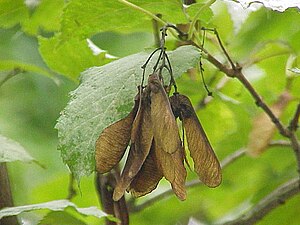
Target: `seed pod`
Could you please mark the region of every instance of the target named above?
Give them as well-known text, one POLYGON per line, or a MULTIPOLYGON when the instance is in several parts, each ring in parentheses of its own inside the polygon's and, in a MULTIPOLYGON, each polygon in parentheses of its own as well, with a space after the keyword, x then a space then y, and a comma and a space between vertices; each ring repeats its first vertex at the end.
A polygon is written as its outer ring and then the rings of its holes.
MULTIPOLYGON (((262 154, 267 148, 276 131, 276 127, 275 125, 270 119, 265 112, 261 112, 255 117, 254 117, 252 130, 251 131, 249 135, 249 138, 247 148, 247 153, 251 156, 256 157, 262 154)), ((288 104, 291 99, 291 97, 290 93, 286 92, 284 92, 278 99, 270 108, 274 115, 279 118, 288 104)))
POLYGON ((174 114, 182 120, 183 124, 186 134, 188 145, 189 150, 192 158, 194 162, 194 169, 203 183, 210 187, 215 187, 220 184, 222 179, 221 172, 220 164, 200 123, 190 101, 187 96, 182 95, 178 94, 171 97, 170 100, 174 114))
POLYGON ((163 174, 160 167, 159 168, 158 163, 155 154, 155 146, 152 142, 152 145, 149 153, 143 165, 140 170, 131 183, 129 189, 128 189, 134 197, 140 197, 145 195, 153 191, 157 186, 159 182, 162 178, 163 174))
POLYGON ((179 149, 181 144, 179 136, 179 132, 177 124, 170 105, 169 99, 164 88, 163 87, 161 82, 156 74, 153 74, 149 76, 148 82, 148 86, 150 91, 151 105, 151 116, 153 131, 154 138, 157 144, 165 151, 169 153, 173 153, 179 149))
POLYGON ((173 190, 177 197, 181 200, 185 200, 186 198, 185 182, 187 174, 186 170, 184 166, 184 158, 183 149, 179 148, 178 150, 173 153, 169 153, 165 151, 154 141, 155 143, 155 153, 157 160, 165 178, 170 182, 173 190))
POLYGON ((131 134, 132 140, 130 149, 129 154, 127 159, 119 181, 117 183, 116 187, 114 191, 113 198, 116 201, 120 199, 124 194, 125 191, 128 187, 141 168, 145 160, 149 153, 151 146, 153 138, 151 121, 150 116, 150 108, 149 104, 142 100, 142 104, 133 124, 133 126, 131 134))
POLYGON ((138 105, 136 100, 134 107, 130 113, 124 118, 114 123, 103 130, 96 142, 95 152, 96 166, 96 170, 100 173, 105 173, 109 171, 120 161, 123 156, 128 145, 130 140, 130 135, 133 121, 137 111, 138 105))

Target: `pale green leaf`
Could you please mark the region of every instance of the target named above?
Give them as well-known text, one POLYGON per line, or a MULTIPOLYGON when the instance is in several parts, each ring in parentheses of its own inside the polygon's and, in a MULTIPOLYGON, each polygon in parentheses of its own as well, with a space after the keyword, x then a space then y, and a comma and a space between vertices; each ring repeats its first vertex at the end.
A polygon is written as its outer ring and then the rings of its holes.
POLYGON ((40 37, 39 42, 40 45, 39 50, 44 60, 49 67, 54 71, 58 73, 66 76, 71 79, 76 80, 82 71, 90 67, 102 65, 108 61, 105 57, 105 53, 94 55, 92 50, 88 46, 87 40, 71 39, 61 44, 60 43, 59 35, 48 39, 40 37))
POLYGON ((21 71, 28 72, 32 72, 43 75, 48 77, 52 77, 53 79, 53 74, 49 71, 45 69, 35 65, 15 60, 0 60, 0 71, 9 71, 13 70, 18 69, 21 71))
POLYGON ((4 28, 8 28, 12 27, 28 18, 29 13, 27 8, 24 2, 24 0, 1 0, 0 3, 0 27, 4 28))
POLYGON ((72 215, 66 212, 55 211, 51 211, 53 212, 48 213, 39 223, 38 225, 43 225, 47 224, 48 225, 52 225, 57 224, 58 220, 60 225, 85 225, 87 224, 72 215))
POLYGON ((0 219, 7 216, 14 216, 19 214, 23 212, 25 212, 44 209, 48 209, 52 211, 63 211, 65 208, 70 207, 74 208, 77 212, 83 215, 90 216, 94 216, 99 218, 106 217, 109 215, 95 207, 84 208, 80 208, 78 207, 73 203, 68 200, 54 200, 56 201, 52 201, 43 203, 13 207, 8 207, 1 210, 0 211, 0 219))
POLYGON ((4 162, 21 161, 26 162, 30 162, 34 161, 34 158, 30 156, 30 155, 19 143, 12 140, 1 135, 0 136, 0 163, 4 162))
MULTIPOLYGON (((105 31, 116 31, 120 32, 141 31, 152 31, 152 18, 141 11, 128 6, 117 0, 111 1, 103 1, 87 0, 83 1, 79 0, 73 0, 65 8, 62 18, 62 39, 66 40, 72 37, 87 38, 94 34, 105 31)), ((130 2, 154 14, 161 14, 164 21, 171 23, 186 23, 188 22, 182 10, 183 7, 181 1, 167 0, 131 0, 130 2)))
POLYGON ((188 6, 186 10, 186 11, 191 18, 197 17, 195 18, 205 23, 208 23, 211 19, 213 16, 213 12, 209 6, 202 2, 200 2, 188 6))
POLYGON ((41 1, 30 15, 30 17, 22 23, 22 27, 24 31, 30 34, 35 35, 40 34, 42 30, 43 31, 48 32, 58 31, 60 27, 60 18, 64 4, 65 0, 45 0, 41 1))
MULTIPOLYGON (((104 128, 128 114, 132 107, 137 90, 137 86, 141 84, 142 72, 141 67, 148 58, 149 53, 143 52, 120 59, 101 67, 94 67, 84 72, 81 85, 77 89, 71 93, 71 99, 60 117, 56 126, 58 130, 59 142, 58 148, 61 152, 64 161, 78 180, 84 175, 88 175, 94 171, 94 152, 96 140, 104 128)), ((168 53, 175 77, 178 77, 188 69, 194 67, 200 56, 200 52, 194 46, 182 46, 175 50, 168 53)), ((145 75, 149 75, 155 62, 154 58, 148 66, 148 71, 145 75)), ((169 77, 165 77, 165 81, 168 82, 169 77)))

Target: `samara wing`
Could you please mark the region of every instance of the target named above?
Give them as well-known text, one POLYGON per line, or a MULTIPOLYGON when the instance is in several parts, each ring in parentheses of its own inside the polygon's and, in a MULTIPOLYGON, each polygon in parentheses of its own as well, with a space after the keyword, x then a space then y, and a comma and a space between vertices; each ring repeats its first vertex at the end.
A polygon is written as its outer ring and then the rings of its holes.
POLYGON ((153 74, 149 76, 148 82, 148 86, 150 90, 151 108, 151 119, 153 128, 153 132, 154 138, 157 144, 165 151, 169 153, 172 153, 178 150, 181 144, 179 136, 179 132, 177 124, 173 113, 170 104, 169 99, 163 87, 161 82, 156 74, 153 74))
POLYGON ((159 168, 158 163, 155 154, 155 145, 153 142, 149 153, 143 165, 140 170, 131 183, 129 189, 128 189, 134 197, 138 197, 143 196, 153 191, 157 186, 159 182, 162 178, 163 174, 160 167, 159 168))
POLYGON ((132 140, 130 149, 129 154, 127 159, 119 181, 118 181, 114 191, 113 198, 116 201, 120 199, 124 194, 125 190, 129 187, 130 184, 141 168, 149 153, 151 146, 153 138, 151 121, 150 114, 150 109, 149 104, 143 101, 141 108, 134 121, 131 136, 133 140, 132 140), (136 131, 138 133, 132 133, 136 131))
POLYGON ((96 168, 99 173, 105 173, 109 171, 120 161, 123 156, 128 145, 130 140, 130 135, 133 121, 135 117, 138 105, 137 102, 134 107, 130 113, 124 118, 112 124, 103 130, 96 142, 95 150, 96 168))
POLYGON ((182 95, 178 94, 170 98, 173 109, 175 115, 179 117, 183 121, 183 125, 186 132, 186 136, 190 153, 192 158, 194 162, 194 169, 203 183, 210 187, 214 187, 218 186, 221 182, 222 178, 220 165, 218 160, 200 123, 190 101, 187 96, 182 95))

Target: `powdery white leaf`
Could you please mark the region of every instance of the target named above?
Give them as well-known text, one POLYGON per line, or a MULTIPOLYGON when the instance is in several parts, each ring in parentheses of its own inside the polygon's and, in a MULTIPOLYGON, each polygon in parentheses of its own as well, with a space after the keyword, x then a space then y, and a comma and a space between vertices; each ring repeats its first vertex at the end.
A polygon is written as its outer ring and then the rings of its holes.
POLYGON ((13 207, 3 208, 5 209, 0 210, 0 219, 7 216, 14 216, 19 214, 23 212, 26 212, 35 210, 48 209, 54 211, 63 211, 65 208, 70 207, 74 208, 76 211, 83 215, 92 216, 94 216, 100 218, 104 217, 109 216, 109 215, 95 207, 84 208, 80 208, 78 207, 73 203, 67 200, 54 200, 56 201, 52 201, 43 203, 13 207))
MULTIPOLYGON (((83 176, 91 174, 94 170, 95 166, 95 161, 94 157, 95 151, 95 142, 104 128, 124 117, 129 113, 133 106, 134 98, 137 93, 137 86, 140 85, 142 77, 142 71, 141 67, 145 62, 149 56, 150 52, 144 52, 131 55, 115 61, 100 67, 93 67, 82 73, 82 81, 78 88, 71 93, 71 99, 58 120, 56 127, 58 130, 59 143, 58 148, 61 152, 63 160, 69 167, 71 171, 78 181, 83 176)), ((173 69, 174 77, 177 78, 188 69, 194 67, 200 56, 199 50, 192 46, 182 46, 173 51, 168 53, 169 58, 173 69)), ((146 76, 150 74, 159 54, 156 54, 147 67, 146 76)), ((170 78, 165 70, 165 80, 167 84, 170 78)))
POLYGON ((23 146, 22 146, 17 142, 5 137, 0 135, 0 163, 5 162, 20 161, 27 162, 31 162, 36 160, 32 157, 30 155, 25 149, 23 146))
POLYGON ((300 0, 290 0, 286 1, 278 0, 261 0, 257 1, 253 0, 241 0, 237 1, 240 2, 244 7, 248 7, 250 5, 254 3, 260 3, 264 5, 264 7, 269 8, 276 11, 283 12, 289 8, 296 7, 300 9, 300 0))
POLYGON ((298 76, 300 73, 300 68, 295 67, 295 68, 288 69, 290 70, 290 71, 297 74, 298 76))

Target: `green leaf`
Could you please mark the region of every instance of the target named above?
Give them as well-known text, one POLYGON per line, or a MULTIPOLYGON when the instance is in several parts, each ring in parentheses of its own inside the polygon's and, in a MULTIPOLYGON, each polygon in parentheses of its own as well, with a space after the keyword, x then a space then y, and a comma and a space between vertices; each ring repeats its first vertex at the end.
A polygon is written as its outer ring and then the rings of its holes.
POLYGON ((8 207, 1 210, 0 211, 0 219, 7 216, 12 216, 17 215, 23 212, 26 212, 35 210, 48 209, 54 211, 63 211, 65 208, 70 207, 74 208, 77 212, 83 215, 90 216, 94 216, 99 218, 106 217, 109 215, 95 207, 84 208, 80 208, 78 207, 73 203, 67 200, 54 200, 56 201, 52 201, 38 204, 27 205, 15 207, 8 207))
POLYGON ((209 6, 211 5, 207 5, 204 3, 200 2, 188 6, 186 10, 190 17, 191 16, 193 19, 196 15, 198 19, 203 22, 207 24, 210 21, 214 14, 210 7, 209 6))
MULTIPOLYGON (((82 82, 78 88, 71 93, 71 99, 58 120, 56 127, 58 129, 59 143, 58 148, 61 152, 63 160, 69 167, 72 172, 79 181, 82 176, 91 174, 94 170, 95 163, 94 160, 94 152, 96 140, 104 128, 128 114, 133 105, 134 98, 137 92, 137 86, 141 84, 142 72, 141 67, 148 58, 149 53, 143 52, 120 59, 101 67, 94 67, 88 70, 83 73, 82 82)), ((168 53, 174 73, 175 79, 184 73, 187 69, 194 67, 200 56, 198 49, 192 46, 182 46, 175 50, 168 53)), ((151 73, 155 60, 154 58, 147 67, 148 69, 146 75, 151 73)), ((165 76, 165 81, 168 82, 169 78, 165 76)))
POLYGON ((272 11, 267 11, 262 8, 257 11, 250 14, 250 15, 239 31, 239 33, 232 38, 231 42, 234 47, 231 51, 235 51, 238 55, 244 54, 246 55, 254 49, 257 43, 275 41, 279 41, 290 46, 290 47, 294 52, 299 53, 300 51, 300 44, 299 40, 300 36, 300 29, 298 25, 300 23, 300 19, 298 11, 293 9, 289 9, 283 13, 280 13, 272 11))
POLYGON ((87 225, 84 222, 76 218, 70 214, 66 212, 58 212, 54 211, 47 214, 39 223, 39 225, 45 225, 43 224, 52 225, 56 225, 59 220, 59 225, 75 225, 73 224, 80 225, 87 225))
POLYGON ((49 32, 58 31, 60 27, 60 18, 64 4, 64 0, 42 0, 38 5, 28 19, 23 22, 22 25, 23 30, 28 33, 33 35, 37 35, 43 31, 49 32))
POLYGON ((27 153, 27 152, 19 143, 0 135, 0 163, 5 162, 20 161, 27 162, 31 162, 36 160, 27 153))
POLYGON ((12 27, 28 18, 29 13, 27 8, 24 2, 24 0, 0 0, 0 27, 4 28, 8 28, 12 27))
MULTIPOLYGON (((87 0, 83 1, 79 0, 72 0, 67 6, 64 11, 62 19, 62 39, 66 40, 72 37, 78 37, 82 39, 92 36, 94 34, 105 31, 116 31, 120 32, 141 31, 152 31, 152 18, 141 11, 133 8, 121 3, 123 1, 103 1, 87 0)), ((182 11, 182 6, 181 1, 167 0, 131 0, 130 2, 154 14, 161 14, 163 20, 172 23, 186 23, 188 22, 182 11)))
POLYGON ((43 58, 46 63, 52 70, 65 76, 71 79, 76 81, 81 72, 90 67, 102 65, 108 61, 105 57, 105 52, 95 56, 92 51, 88 46, 87 40, 71 39, 61 44, 59 37, 60 36, 56 36, 48 39, 40 37, 39 42, 40 45, 39 50, 43 58))
POLYGON ((53 74, 49 73, 51 72, 47 70, 38 66, 31 64, 22 62, 15 60, 0 60, 0 71, 10 71, 16 69, 26 72, 31 71, 29 72, 34 72, 38 74, 44 75, 48 77, 52 77, 53 79, 53 74))

